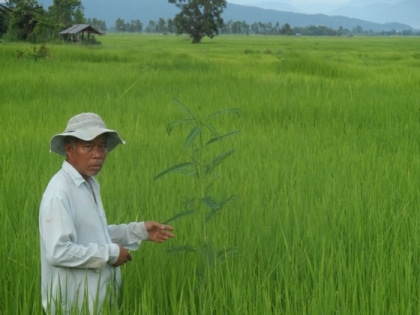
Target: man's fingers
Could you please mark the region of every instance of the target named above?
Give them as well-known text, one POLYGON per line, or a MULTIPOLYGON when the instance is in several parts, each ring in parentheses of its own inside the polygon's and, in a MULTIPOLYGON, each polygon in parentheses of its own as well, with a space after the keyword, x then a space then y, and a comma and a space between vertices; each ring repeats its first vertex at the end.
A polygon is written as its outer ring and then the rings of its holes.
POLYGON ((173 238, 174 236, 174 234, 169 232, 164 232, 164 236, 166 236, 168 238, 169 237, 173 238))
POLYGON ((162 225, 161 228, 163 230, 167 230, 172 231, 175 229, 171 226, 167 225, 162 225))

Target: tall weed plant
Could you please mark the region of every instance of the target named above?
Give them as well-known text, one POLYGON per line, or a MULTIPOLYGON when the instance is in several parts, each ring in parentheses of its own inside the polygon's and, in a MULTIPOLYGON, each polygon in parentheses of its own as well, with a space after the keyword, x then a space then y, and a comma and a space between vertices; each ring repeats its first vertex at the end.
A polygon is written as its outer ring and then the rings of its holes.
MULTIPOLYGON (((206 116, 194 113, 190 108, 178 100, 176 100, 187 116, 169 123, 166 130, 169 136, 175 128, 181 129, 184 125, 188 130, 182 147, 189 149, 189 160, 173 165, 156 175, 153 179, 158 179, 163 176, 174 172, 183 174, 190 177, 194 181, 193 190, 187 200, 182 200, 182 211, 176 214, 164 223, 169 223, 189 215, 194 215, 198 218, 192 224, 199 226, 201 231, 200 244, 186 244, 168 249, 171 253, 184 252, 194 252, 200 254, 205 264, 196 271, 203 277, 207 267, 213 267, 216 263, 225 261, 229 256, 236 255, 237 251, 231 248, 223 248, 218 250, 213 243, 207 227, 208 222, 216 215, 225 209, 227 204, 234 199, 235 195, 214 196, 214 187, 223 177, 220 173, 220 164, 234 153, 235 149, 219 152, 211 149, 219 143, 239 134, 239 130, 230 131, 226 133, 221 133, 213 122, 220 116, 230 114, 240 115, 240 109, 234 108, 219 110, 206 116)), ((219 229, 228 228, 229 224, 219 224, 219 229)))

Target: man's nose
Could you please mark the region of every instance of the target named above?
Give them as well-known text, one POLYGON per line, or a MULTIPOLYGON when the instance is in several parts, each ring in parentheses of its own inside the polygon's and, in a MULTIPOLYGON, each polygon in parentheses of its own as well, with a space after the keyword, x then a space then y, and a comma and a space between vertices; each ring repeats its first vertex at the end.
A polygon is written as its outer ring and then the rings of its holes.
POLYGON ((103 146, 97 145, 98 146, 93 146, 92 153, 94 157, 101 157, 105 155, 107 151, 103 146))

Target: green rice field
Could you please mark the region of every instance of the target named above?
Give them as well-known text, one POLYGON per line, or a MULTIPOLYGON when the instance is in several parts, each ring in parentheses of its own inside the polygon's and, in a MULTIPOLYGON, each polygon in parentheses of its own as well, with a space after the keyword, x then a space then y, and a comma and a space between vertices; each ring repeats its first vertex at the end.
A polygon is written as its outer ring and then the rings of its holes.
POLYGON ((145 243, 133 255, 133 261, 122 267, 123 281, 120 314, 226 314, 349 315, 420 314, 420 39, 415 37, 301 37, 219 36, 194 46, 183 36, 108 34, 98 39, 103 43, 95 46, 46 44, 46 54, 39 56, 40 45, 0 42, 0 245, 0 314, 42 314, 41 302, 38 209, 43 192, 50 178, 61 167, 62 157, 49 152, 49 140, 55 134, 63 131, 68 119, 79 112, 93 111, 99 113, 110 128, 118 130, 127 143, 109 154, 99 180, 109 223, 154 220, 164 222, 185 211, 186 201, 200 194, 196 178, 175 172, 154 180, 155 176, 172 165, 191 159, 191 150, 182 144, 190 129, 186 126, 175 128, 169 136, 165 129, 170 122, 186 116, 180 102, 202 118, 221 109, 240 108, 241 115, 224 114, 211 121, 221 134, 240 129, 238 134, 206 148, 209 157, 234 148, 234 153, 219 164, 210 194, 217 200, 235 196, 207 222, 203 220, 204 207, 194 215, 181 215, 169 223, 175 227, 176 238, 163 244, 145 243))

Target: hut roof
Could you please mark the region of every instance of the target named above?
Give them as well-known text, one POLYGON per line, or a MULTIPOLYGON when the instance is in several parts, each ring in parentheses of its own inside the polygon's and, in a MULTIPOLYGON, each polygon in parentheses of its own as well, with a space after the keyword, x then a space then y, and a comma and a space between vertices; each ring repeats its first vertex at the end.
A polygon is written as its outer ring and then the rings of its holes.
POLYGON ((60 32, 59 34, 77 34, 82 32, 95 33, 100 35, 105 34, 97 30, 88 24, 76 24, 60 32))

